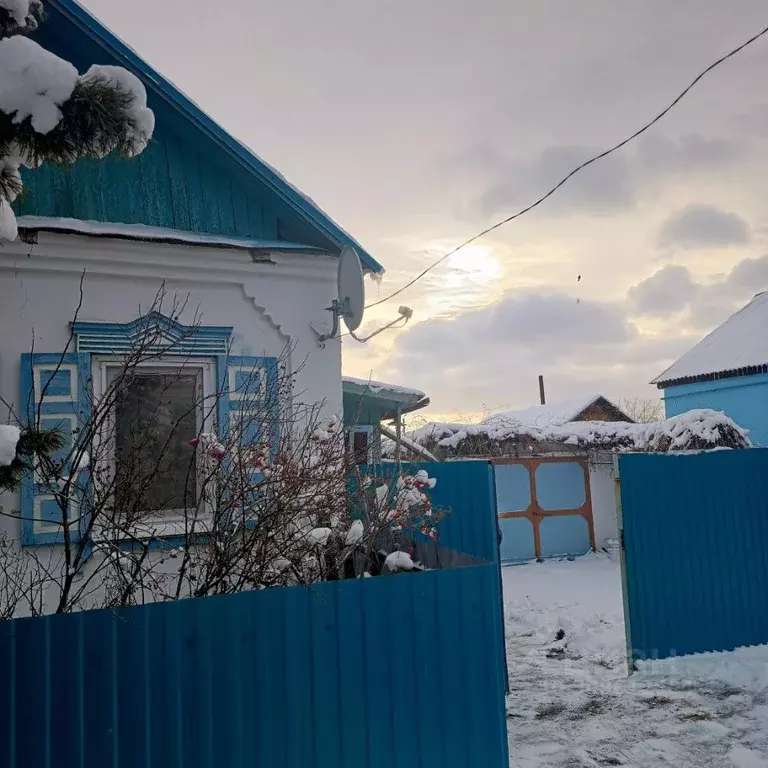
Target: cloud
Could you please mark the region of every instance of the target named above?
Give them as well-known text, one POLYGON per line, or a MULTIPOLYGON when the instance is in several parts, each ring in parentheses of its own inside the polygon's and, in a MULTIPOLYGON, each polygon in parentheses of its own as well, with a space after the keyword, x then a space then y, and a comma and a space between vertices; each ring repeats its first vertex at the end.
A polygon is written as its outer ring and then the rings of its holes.
POLYGON ((666 266, 652 275, 629 289, 628 295, 633 308, 641 314, 650 315, 664 315, 683 310, 688 307, 702 287, 694 281, 690 271, 684 266, 666 266))
POLYGON ((758 258, 742 260, 733 268, 727 279, 726 284, 731 291, 737 293, 754 293, 768 289, 768 255, 758 258))
POLYGON ((552 401, 597 392, 613 397, 636 394, 653 397, 655 391, 644 384, 679 357, 756 292, 768 288, 768 256, 741 260, 730 272, 708 282, 699 282, 685 266, 667 266, 631 287, 622 301, 580 301, 564 293, 532 290, 508 292, 497 304, 448 319, 434 319, 418 324, 397 338, 392 354, 381 371, 381 377, 420 387, 429 393, 436 411, 465 413, 481 411, 483 405, 517 407, 537 401, 536 376, 544 374, 548 395, 552 401), (640 331, 631 318, 635 316, 680 316, 656 337, 640 331))
POLYGON ((429 321, 415 326, 412 331, 403 335, 400 345, 401 354, 412 357, 428 354, 435 349, 451 350, 460 360, 475 362, 493 349, 500 354, 506 349, 535 347, 547 352, 553 360, 568 355, 575 345, 616 343, 629 341, 634 336, 634 328, 626 322, 622 311, 614 304, 598 302, 582 302, 577 304, 575 298, 562 294, 543 295, 527 293, 509 295, 490 307, 466 313, 450 321, 429 321))
MULTIPOLYGON (((489 216, 502 212, 511 212, 532 202, 546 192, 582 162, 596 154, 596 149, 587 147, 555 146, 543 150, 532 163, 496 162, 494 174, 495 178, 480 196, 479 206, 483 214, 489 216)), ((608 214, 631 207, 635 201, 635 190, 630 167, 625 156, 616 154, 585 168, 570 180, 545 203, 549 212, 560 213, 588 212, 594 214, 608 214)), ((476 150, 471 156, 488 167, 494 155, 493 149, 476 150)))
MULTIPOLYGON (((592 214, 610 214, 631 208, 659 182, 675 177, 689 180, 691 176, 717 172, 735 164, 745 157, 750 148, 744 143, 722 138, 709 138, 693 132, 679 136, 649 135, 630 146, 581 170, 560 189, 545 204, 550 213, 558 214, 584 212, 592 214)), ((599 153, 603 148, 583 146, 552 146, 544 149, 530 162, 510 162, 494 143, 482 141, 473 144, 454 157, 454 165, 462 173, 475 174, 486 180, 486 187, 479 197, 478 206, 484 215, 489 216, 523 207, 547 191, 581 163, 599 153)))
POLYGON ((644 169, 645 173, 660 176, 698 173, 717 170, 736 162, 745 156, 747 149, 743 143, 721 138, 708 138, 698 134, 690 134, 674 137, 657 134, 650 134, 641 139, 636 146, 635 162, 644 169))
POLYGON ((737 214, 723 211, 713 206, 700 204, 692 204, 674 214, 662 224, 659 234, 660 245, 668 246, 677 245, 688 248, 695 247, 717 247, 750 243, 752 235, 750 225, 737 214))
POLYGON ((684 321, 688 327, 710 329, 721 322, 757 292, 768 289, 768 255, 762 257, 744 259, 735 265, 729 273, 711 282, 697 282, 690 271, 684 266, 667 266, 631 287, 628 292, 630 308, 638 314, 649 316, 665 316, 688 311, 684 321))
POLYGON ((400 336, 383 377, 426 388, 437 410, 479 411, 483 405, 525 405, 536 401, 536 375, 544 373, 552 400, 599 391, 615 396, 634 392, 663 367, 659 360, 669 363, 685 348, 685 344, 672 347, 667 339, 661 352, 656 350, 657 341, 641 337, 637 329, 628 319, 624 307, 616 303, 585 300, 577 303, 575 298, 561 293, 514 292, 508 294, 495 305, 463 314, 452 320, 432 320, 419 324, 400 336))

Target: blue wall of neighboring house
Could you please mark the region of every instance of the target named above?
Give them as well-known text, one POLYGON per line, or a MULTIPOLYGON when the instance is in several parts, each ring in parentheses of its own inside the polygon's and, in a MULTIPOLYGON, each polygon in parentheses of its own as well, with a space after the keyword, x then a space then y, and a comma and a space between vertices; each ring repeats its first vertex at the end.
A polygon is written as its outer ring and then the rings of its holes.
POLYGON ((768 374, 755 374, 710 381, 671 386, 664 389, 664 403, 667 417, 674 416, 693 409, 706 408, 724 412, 740 426, 750 430, 750 438, 754 446, 768 446, 768 374))

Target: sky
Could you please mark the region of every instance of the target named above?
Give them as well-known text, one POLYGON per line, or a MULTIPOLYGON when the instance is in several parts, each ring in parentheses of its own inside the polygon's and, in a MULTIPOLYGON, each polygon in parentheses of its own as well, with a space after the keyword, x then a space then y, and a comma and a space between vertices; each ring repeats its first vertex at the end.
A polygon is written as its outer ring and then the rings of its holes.
MULTIPOLYGON (((768 23, 761 0, 526 0, 227 0, 214 6, 201 0, 86 0, 87 7, 217 120, 315 200, 387 269, 381 285, 366 280, 369 300, 388 295, 458 243, 535 199, 578 163, 628 135, 660 111, 706 66, 768 23)), ((537 376, 543 373, 550 402, 598 392, 613 399, 660 395, 648 382, 768 283, 768 213, 764 204, 768 171, 768 35, 709 75, 676 109, 636 142, 577 176, 538 209, 462 250, 398 297, 367 312, 361 334, 396 318, 399 304, 413 308, 413 318, 403 330, 382 333, 366 345, 344 341, 344 373, 424 389, 432 400, 432 417, 461 419, 538 402, 537 376)))

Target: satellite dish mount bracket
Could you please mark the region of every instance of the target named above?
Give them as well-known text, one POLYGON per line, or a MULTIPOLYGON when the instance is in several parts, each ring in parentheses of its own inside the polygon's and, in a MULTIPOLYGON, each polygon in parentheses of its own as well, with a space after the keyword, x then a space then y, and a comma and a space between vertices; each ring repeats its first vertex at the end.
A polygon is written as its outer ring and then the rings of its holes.
POLYGON ((329 339, 337 337, 340 327, 340 319, 350 317, 351 313, 349 297, 345 297, 341 299, 334 299, 329 307, 324 308, 333 314, 333 324, 330 332, 324 332, 317 328, 314 324, 310 323, 310 326, 317 336, 317 340, 318 347, 325 348, 325 342, 329 339))

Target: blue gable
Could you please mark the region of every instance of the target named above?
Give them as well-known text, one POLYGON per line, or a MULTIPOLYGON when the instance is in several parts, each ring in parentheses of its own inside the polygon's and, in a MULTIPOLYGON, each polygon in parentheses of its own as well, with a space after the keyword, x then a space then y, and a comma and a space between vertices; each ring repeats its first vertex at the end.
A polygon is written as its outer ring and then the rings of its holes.
POLYGON ((321 210, 269 166, 228 133, 73 0, 46 0, 48 18, 33 36, 41 45, 71 62, 82 72, 94 63, 124 66, 139 77, 147 89, 148 105, 155 111, 156 127, 152 142, 137 159, 110 157, 102 161, 82 160, 71 167, 43 166, 35 171, 23 171, 25 190, 14 205, 17 214, 148 225, 204 233, 300 243, 338 253, 345 244, 356 248, 366 269, 383 272, 381 265, 321 210))

